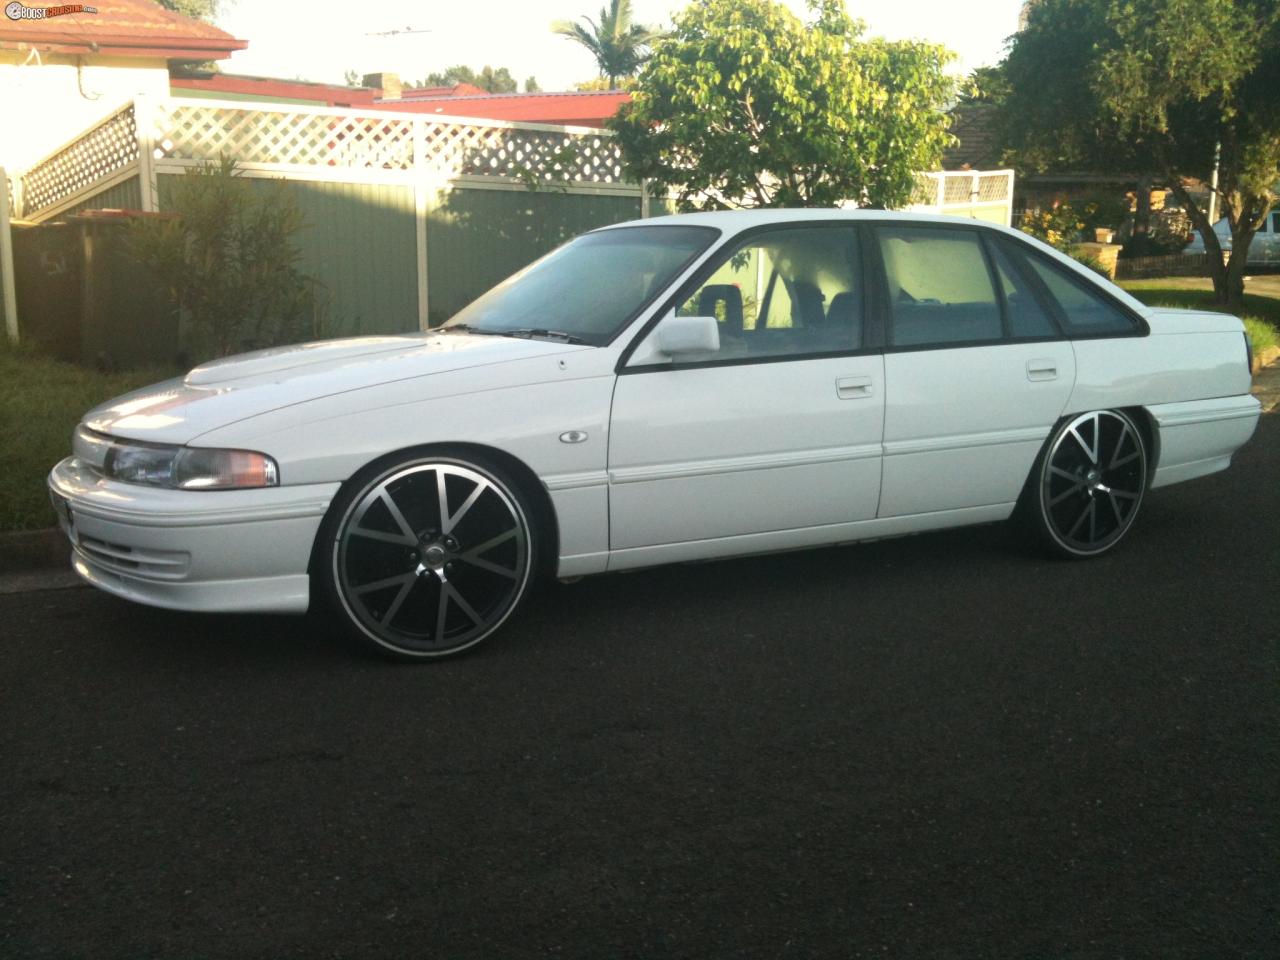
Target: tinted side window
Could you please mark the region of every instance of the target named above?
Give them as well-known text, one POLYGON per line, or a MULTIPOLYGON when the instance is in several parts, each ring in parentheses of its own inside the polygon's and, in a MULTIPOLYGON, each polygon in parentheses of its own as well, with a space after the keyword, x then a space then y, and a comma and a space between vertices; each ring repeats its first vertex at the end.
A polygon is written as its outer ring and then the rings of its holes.
POLYGON ((863 295, 857 234, 853 227, 818 227, 772 230, 754 235, 730 252, 704 283, 676 309, 679 315, 715 316, 720 323, 720 350, 704 359, 726 361, 850 351, 862 346, 863 295))
POLYGON ((886 276, 891 313, 890 344, 902 346, 997 340, 1002 337, 1000 310, 979 237, 974 231, 923 227, 890 227, 877 230, 886 276))
POLYGON ((1008 315, 1010 335, 1016 339, 1055 337, 1060 335, 1056 326, 1027 283, 1017 271, 999 244, 991 243, 989 247, 998 282, 1003 294, 1008 315))
POLYGON ((1071 276, 1065 271, 1037 256, 1028 254, 1024 258, 1060 306, 1068 332, 1077 335, 1089 336, 1132 332, 1135 328, 1134 320, 1100 292, 1090 289, 1086 281, 1071 276))

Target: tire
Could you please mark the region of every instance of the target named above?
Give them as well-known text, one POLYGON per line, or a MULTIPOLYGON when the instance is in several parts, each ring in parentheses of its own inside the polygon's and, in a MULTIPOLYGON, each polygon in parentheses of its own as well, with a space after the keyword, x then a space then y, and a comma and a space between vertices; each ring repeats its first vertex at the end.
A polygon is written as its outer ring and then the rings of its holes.
POLYGON ((1113 549, 1130 530, 1143 501, 1147 484, 1147 450, 1141 431, 1127 414, 1119 410, 1100 410, 1068 417, 1055 429, 1038 458, 1029 479, 1026 516, 1036 537, 1050 552, 1063 557, 1078 559, 1096 557, 1113 549))
POLYGON ((353 478, 336 499, 321 529, 316 568, 323 590, 353 639, 376 653, 398 660, 418 661, 443 658, 470 649, 496 632, 517 610, 534 581, 540 545, 533 506, 527 494, 501 468, 479 456, 442 449, 423 451, 377 462, 353 478))

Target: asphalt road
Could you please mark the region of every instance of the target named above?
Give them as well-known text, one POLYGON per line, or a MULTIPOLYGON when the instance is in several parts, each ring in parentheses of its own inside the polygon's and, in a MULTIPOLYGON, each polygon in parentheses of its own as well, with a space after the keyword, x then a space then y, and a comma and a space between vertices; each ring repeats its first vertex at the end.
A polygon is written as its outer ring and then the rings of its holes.
POLYGON ((1086 564, 1039 560, 998 526, 853 547, 602 577, 549 591, 506 633, 460 661, 406 668, 351 655, 315 621, 182 615, 139 608, 83 588, 1 596, 0 957, 594 957, 1009 957, 1070 958, 1273 957, 1280 953, 1280 774, 1276 637, 1280 613, 1280 417, 1271 416, 1228 473, 1153 493, 1123 550, 1086 564))

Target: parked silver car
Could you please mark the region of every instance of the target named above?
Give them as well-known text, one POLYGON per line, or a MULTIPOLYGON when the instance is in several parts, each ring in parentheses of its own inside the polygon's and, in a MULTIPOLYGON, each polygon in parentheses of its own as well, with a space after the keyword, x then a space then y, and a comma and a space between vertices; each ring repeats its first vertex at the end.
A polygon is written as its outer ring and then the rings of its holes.
MULTIPOLYGON (((1280 209, 1275 209, 1269 215, 1250 243, 1247 260, 1248 264, 1280 266, 1280 209)), ((1214 230, 1224 251, 1229 251, 1232 247, 1232 239, 1228 221, 1224 218, 1215 223, 1214 230)), ((1202 238, 1197 231, 1184 252, 1195 254, 1205 254, 1205 246, 1202 238)))

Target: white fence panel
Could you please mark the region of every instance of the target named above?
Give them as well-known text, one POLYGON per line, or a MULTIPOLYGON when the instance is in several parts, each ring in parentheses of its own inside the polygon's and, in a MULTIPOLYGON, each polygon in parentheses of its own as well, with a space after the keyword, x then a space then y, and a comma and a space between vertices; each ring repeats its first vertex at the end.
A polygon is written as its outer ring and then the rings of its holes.
POLYGON ((464 178, 469 187, 551 187, 568 192, 607 192, 641 196, 641 187, 624 179, 621 154, 611 134, 597 129, 391 112, 176 98, 141 98, 117 111, 22 174, 23 216, 41 221, 135 172, 149 180, 154 169, 177 170, 226 155, 235 159, 248 174, 362 182, 404 182, 406 177, 442 185, 464 178))
POLYGON ((1001 223, 1012 226, 1014 174, 1012 170, 976 171, 948 171, 924 173, 917 176, 917 187, 907 210, 974 217, 976 208, 999 208, 1003 211, 1001 223))

